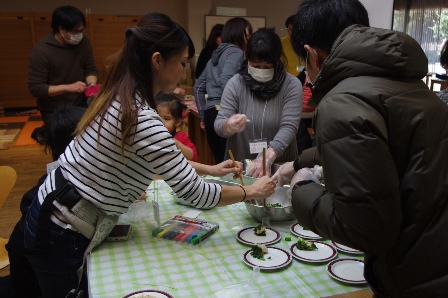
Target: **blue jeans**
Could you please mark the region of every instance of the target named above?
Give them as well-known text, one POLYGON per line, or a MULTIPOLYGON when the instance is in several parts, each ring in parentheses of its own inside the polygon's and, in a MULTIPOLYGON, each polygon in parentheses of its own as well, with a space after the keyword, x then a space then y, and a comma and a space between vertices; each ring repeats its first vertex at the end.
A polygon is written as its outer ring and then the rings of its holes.
MULTIPOLYGON (((40 208, 40 205, 37 198, 35 198, 26 217, 25 226, 25 247, 27 250, 27 257, 37 276, 43 297, 47 298, 58 298, 65 297, 70 291, 78 287, 77 269, 82 265, 83 255, 90 241, 81 234, 71 230, 62 228, 50 221, 48 240, 49 238, 48 249, 44 251, 36 249, 36 234, 40 208)), ((87 289, 86 284, 86 279, 83 278, 82 288, 87 289)))

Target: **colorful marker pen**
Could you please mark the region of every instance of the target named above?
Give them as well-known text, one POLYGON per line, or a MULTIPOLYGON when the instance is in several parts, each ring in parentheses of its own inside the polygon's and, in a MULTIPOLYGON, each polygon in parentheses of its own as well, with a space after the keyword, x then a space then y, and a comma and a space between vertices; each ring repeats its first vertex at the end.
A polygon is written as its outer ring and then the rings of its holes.
POLYGON ((195 226, 191 225, 187 225, 185 229, 180 232, 174 239, 176 241, 182 241, 186 239, 196 228, 195 226))
POLYGON ((158 234, 157 233, 157 238, 162 238, 164 234, 165 234, 170 230, 178 225, 178 223, 176 222, 173 223, 168 226, 169 227, 164 228, 164 230, 158 234))

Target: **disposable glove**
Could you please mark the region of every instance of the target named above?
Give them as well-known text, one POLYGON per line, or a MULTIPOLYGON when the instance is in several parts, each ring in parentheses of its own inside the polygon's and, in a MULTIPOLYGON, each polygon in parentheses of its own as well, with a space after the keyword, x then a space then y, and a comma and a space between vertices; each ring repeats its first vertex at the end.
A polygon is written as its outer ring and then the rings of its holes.
POLYGON ((291 181, 291 180, 296 172, 295 171, 293 165, 294 162, 288 162, 281 165, 281 166, 272 177, 272 179, 277 180, 277 184, 279 187, 283 187, 287 182, 291 181))
MULTIPOLYGON (((246 171, 246 175, 253 177, 258 178, 263 176, 263 154, 264 153, 260 152, 257 157, 253 160, 251 165, 246 171)), ((276 158, 276 156, 275 152, 272 148, 268 148, 265 153, 266 155, 265 165, 266 169, 266 175, 271 176, 271 167, 276 158)))
POLYGON ((246 115, 242 114, 233 114, 228 120, 223 123, 223 134, 229 137, 235 134, 235 133, 243 131, 245 128, 247 119, 246 115))
POLYGON ((290 200, 291 199, 292 191, 294 187, 298 182, 303 181, 310 180, 316 183, 320 184, 319 178, 316 174, 314 168, 313 169, 307 168, 302 168, 295 174, 291 181, 290 187, 287 192, 287 196, 290 200))

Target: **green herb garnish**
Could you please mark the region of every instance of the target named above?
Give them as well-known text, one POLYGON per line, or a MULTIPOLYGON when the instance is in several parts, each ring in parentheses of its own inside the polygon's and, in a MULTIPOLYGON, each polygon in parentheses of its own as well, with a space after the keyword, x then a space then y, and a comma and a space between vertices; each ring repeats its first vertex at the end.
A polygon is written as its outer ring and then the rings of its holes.
POLYGON ((266 236, 266 227, 262 225, 260 225, 254 228, 255 235, 260 236, 266 236))
POLYGON ((285 241, 291 241, 291 237, 285 237, 285 241))
POLYGON ((303 239, 299 238, 299 239, 296 244, 296 247, 300 250, 311 251, 316 250, 318 249, 314 243, 314 242, 307 241, 303 239))
POLYGON ((250 253, 253 257, 264 261, 264 255, 263 251, 261 247, 257 245, 253 245, 252 248, 252 252, 250 253))

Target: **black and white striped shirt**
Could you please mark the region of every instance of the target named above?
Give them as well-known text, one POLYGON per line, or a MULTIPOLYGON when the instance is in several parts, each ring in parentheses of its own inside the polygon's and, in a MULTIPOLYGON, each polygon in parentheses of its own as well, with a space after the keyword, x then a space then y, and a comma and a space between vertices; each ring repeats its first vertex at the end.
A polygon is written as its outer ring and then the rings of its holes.
MULTIPOLYGON (((75 138, 60 157, 59 162, 64 176, 78 191, 84 198, 90 201, 109 215, 117 215, 127 212, 129 205, 137 199, 146 189, 157 173, 168 184, 178 196, 197 208, 213 208, 221 199, 221 186, 217 184, 205 183, 196 173, 175 145, 174 139, 164 126, 158 114, 145 103, 139 108, 137 124, 133 133, 124 150, 124 156, 121 155, 121 127, 120 118, 121 113, 119 101, 114 101, 101 125, 101 137, 98 143, 99 117, 80 135, 75 138)), ((54 171, 48 175, 46 180, 40 187, 38 197, 41 204, 49 193, 55 189, 54 171)), ((53 222, 65 228, 75 229, 62 221, 56 210, 52 217, 53 222)), ((56 200, 54 205, 58 207, 56 200)))

